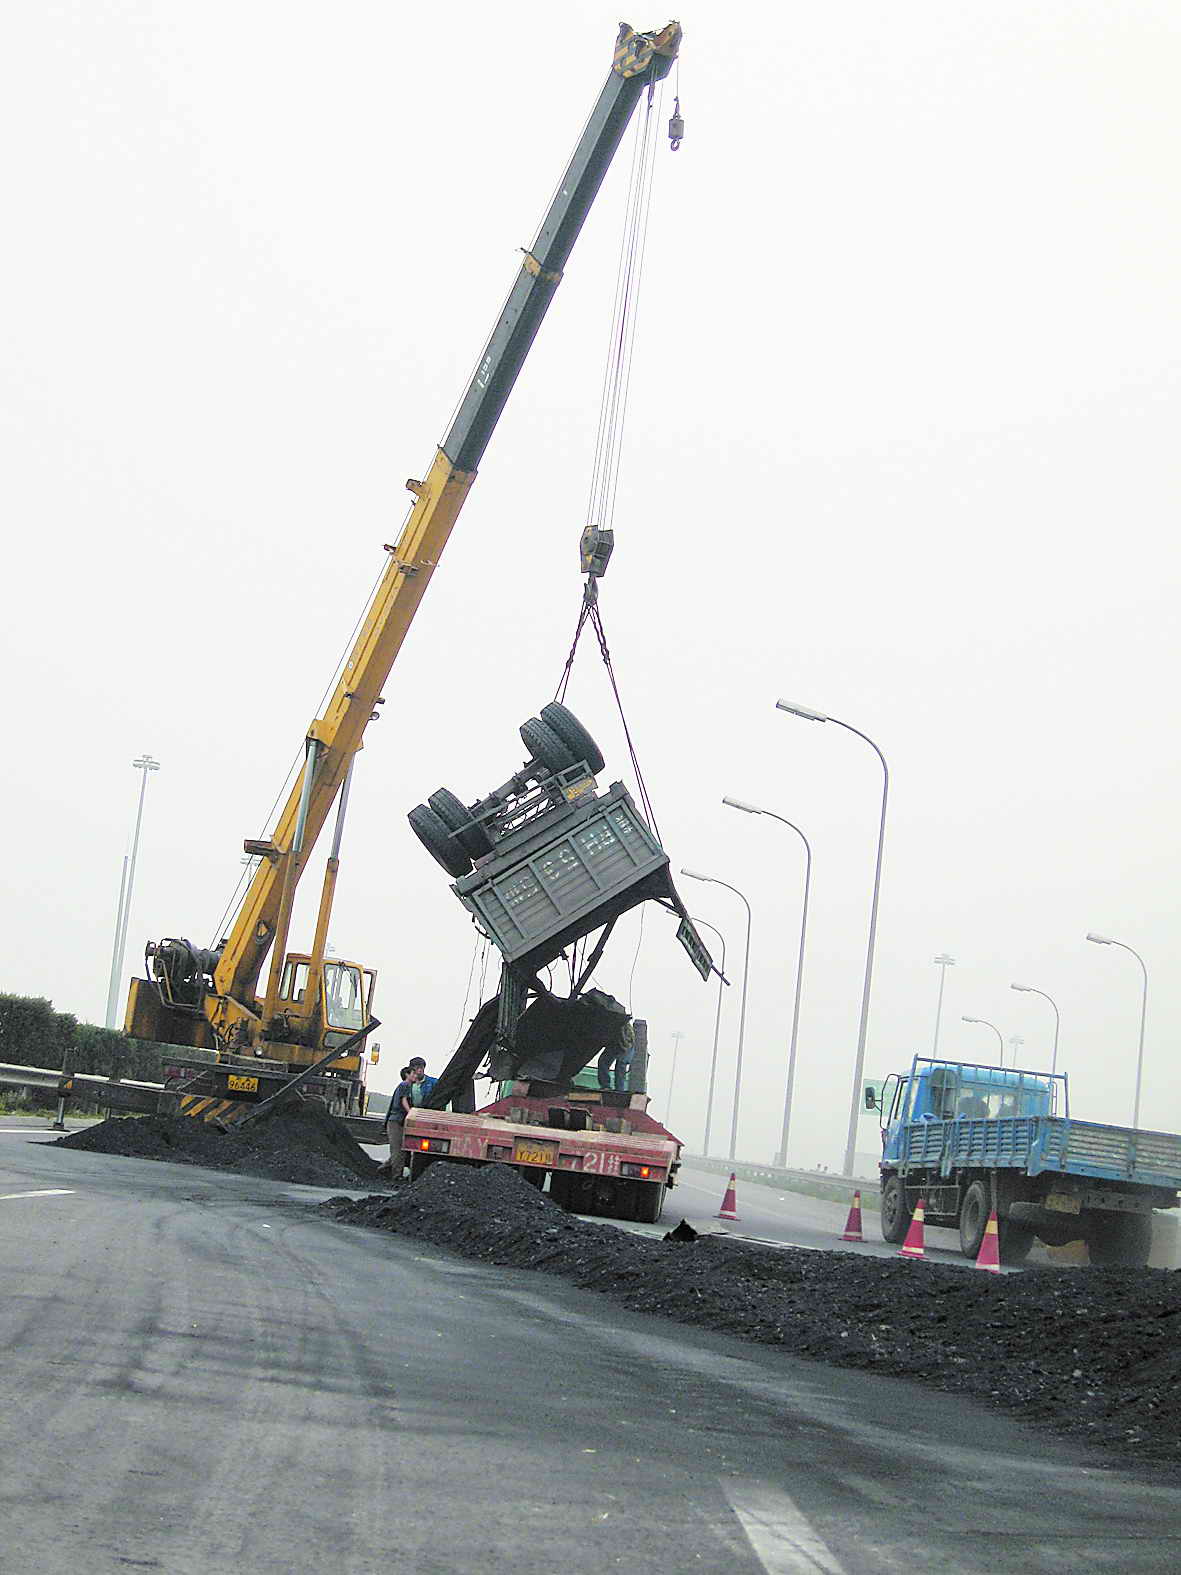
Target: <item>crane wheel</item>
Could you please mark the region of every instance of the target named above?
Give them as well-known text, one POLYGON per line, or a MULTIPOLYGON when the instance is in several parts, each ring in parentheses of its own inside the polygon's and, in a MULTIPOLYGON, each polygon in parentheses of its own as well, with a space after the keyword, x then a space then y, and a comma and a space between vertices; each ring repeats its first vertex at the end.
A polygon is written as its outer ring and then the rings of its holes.
POLYGON ((462 803, 457 796, 444 787, 429 795, 428 805, 454 835, 453 839, 473 860, 481 857, 492 851, 492 842, 484 826, 474 822, 468 809, 462 803))
POLYGON ((548 723, 536 718, 532 718, 520 725, 519 733, 532 761, 545 768, 546 772, 557 773, 577 764, 579 758, 548 723))
POLYGON ((450 876, 457 879, 469 873, 472 867, 471 857, 451 834, 450 828, 434 809, 428 805, 420 804, 410 811, 407 818, 411 828, 427 850, 450 876))
POLYGON ((593 776, 604 769, 604 758, 593 737, 574 714, 564 704, 554 701, 544 706, 539 713, 540 720, 546 724, 572 752, 576 762, 583 761, 593 776))

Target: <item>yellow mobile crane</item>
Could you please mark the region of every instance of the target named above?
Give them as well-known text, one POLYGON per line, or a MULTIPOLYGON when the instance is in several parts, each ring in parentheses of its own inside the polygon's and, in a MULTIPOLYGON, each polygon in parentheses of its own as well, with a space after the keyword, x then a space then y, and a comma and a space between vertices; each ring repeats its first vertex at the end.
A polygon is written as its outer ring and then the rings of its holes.
MULTIPOLYGON (((147 944, 146 977, 132 979, 125 1028, 131 1036, 217 1055, 199 1083, 216 1101, 197 1101, 192 1112, 224 1109, 225 1098, 256 1100, 297 1074, 323 1074, 317 1087, 335 1111, 351 1115, 359 1109, 363 1044, 373 1027, 374 970, 324 955, 352 769, 368 723, 378 715, 387 678, 475 477, 476 470, 558 284, 562 271, 638 101, 672 69, 682 32, 674 21, 658 32, 641 33, 621 24, 611 70, 454 418, 425 478, 406 482, 415 499, 398 542, 385 548, 389 560, 329 703, 307 730, 303 765, 269 839, 244 841, 258 863, 228 936, 210 949, 174 937, 147 944), (311 952, 288 952, 288 936, 298 883, 335 803, 338 809, 311 952), (262 995, 258 982, 270 955, 262 995)), ((179 1055, 178 1065, 199 1067, 201 1060, 179 1055)))

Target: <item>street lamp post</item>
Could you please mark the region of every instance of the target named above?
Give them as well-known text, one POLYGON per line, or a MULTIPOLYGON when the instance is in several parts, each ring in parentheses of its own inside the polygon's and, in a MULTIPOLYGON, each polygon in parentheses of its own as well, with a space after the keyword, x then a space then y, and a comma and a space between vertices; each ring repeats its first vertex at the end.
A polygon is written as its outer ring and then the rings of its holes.
POLYGON ((804 846, 806 858, 799 945, 796 969, 794 1001, 787 1070, 783 1119, 780 1142, 775 1164, 781 1168, 786 1167, 789 1134, 797 1059, 797 1049, 812 864, 812 850, 807 837, 799 827, 779 814, 731 797, 723 797, 722 804, 751 814, 768 816, 787 826, 799 836, 804 846))
POLYGON ((997 1036, 1000 1053, 1000 1066, 1004 1067, 1004 1041, 1000 1030, 991 1022, 971 1016, 963 1015, 962 1021, 989 1027, 997 1036))
POLYGON ((940 980, 938 994, 933 1046, 933 1057, 937 1058, 946 973, 947 967, 955 965, 955 959, 945 953, 934 958, 932 962, 940 968, 940 980))
POLYGON ((1135 1091, 1133 1121, 1133 1129, 1139 1128, 1148 985, 1147 969, 1143 959, 1131 946, 1112 938, 1089 932, 1086 937, 1089 942, 1105 945, 1113 945, 1131 953, 1135 957, 1141 968, 1143 981, 1135 1091))
POLYGON ((722 932, 715 926, 694 916, 692 922, 716 935, 721 945, 721 962, 718 971, 718 993, 708 1089, 703 1146, 703 1155, 708 1159, 719 1045, 720 1023, 722 1007, 722 992, 727 982, 725 978, 726 941, 722 932))
POLYGON ((124 862, 124 878, 116 922, 105 1024, 108 1029, 114 1029, 118 994, 124 959, 129 916, 132 899, 140 834, 148 774, 160 770, 160 764, 148 753, 132 762, 133 768, 141 770, 141 781, 130 860, 124 862))
POLYGON ((671 1034, 673 1045, 673 1053, 671 1065, 669 1091, 666 1103, 665 1122, 669 1121, 671 1113, 671 1101, 675 1086, 677 1059, 679 1050, 679 1044, 685 1035, 679 1030, 673 1030, 671 1034))
POLYGON ((781 699, 776 702, 776 708, 810 721, 831 722, 860 738, 874 750, 882 767, 883 782, 872 901, 858 1037, 843 1174, 850 1177, 853 1173, 857 1126, 862 1107, 862 1087, 880 892, 889 783, 888 765, 881 749, 870 737, 850 724, 803 706, 781 699))
POLYGON ((1060 1018, 1058 1006, 1051 996, 1045 992, 1030 986, 1013 983, 1011 989, 1018 992, 1037 994, 1049 1002, 1054 1012, 1055 1022, 1051 1069, 1051 1075, 1056 1074, 1056 1066, 1059 1044, 1060 1018))
POLYGON ((1013 1035, 1009 1038, 1008 1043, 1012 1051, 1013 1059, 1013 1067, 1016 1068, 1018 1060, 1018 1052, 1024 1044, 1023 1036, 1013 1035))
POLYGON ((730 1141, 729 1158, 734 1161, 736 1152, 743 1057, 751 939, 752 915, 749 901, 739 889, 721 880, 683 867, 680 873, 688 878, 722 886, 740 898, 744 905, 747 915, 743 976, 740 1007, 740 1017, 735 1078, 735 1086, 730 1141))

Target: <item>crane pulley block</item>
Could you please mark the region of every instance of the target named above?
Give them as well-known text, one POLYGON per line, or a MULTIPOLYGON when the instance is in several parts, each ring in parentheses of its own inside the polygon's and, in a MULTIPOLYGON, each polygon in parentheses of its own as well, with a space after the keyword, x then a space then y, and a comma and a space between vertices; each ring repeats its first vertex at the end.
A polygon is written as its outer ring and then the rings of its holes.
POLYGON ((600 577, 605 573, 613 550, 614 540, 613 531, 587 524, 581 535, 580 544, 581 572, 594 578, 600 577))

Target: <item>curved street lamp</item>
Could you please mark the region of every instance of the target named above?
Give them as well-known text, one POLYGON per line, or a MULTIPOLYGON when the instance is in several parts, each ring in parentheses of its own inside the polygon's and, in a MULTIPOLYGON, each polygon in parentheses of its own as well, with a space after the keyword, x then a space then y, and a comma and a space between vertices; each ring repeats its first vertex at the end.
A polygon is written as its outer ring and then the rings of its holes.
POLYGON ((1146 1016, 1148 981, 1146 966, 1142 957, 1130 946, 1118 940, 1091 932, 1086 935, 1087 941, 1104 945, 1113 945, 1131 953, 1140 965, 1143 977, 1143 982, 1134 1104, 1133 1128, 1138 1130, 1139 1124, 1146 1016))
POLYGON ((812 863, 812 850, 807 837, 797 825, 779 814, 731 797, 723 797, 722 804, 755 815, 765 815, 787 826, 799 836, 805 849, 806 859, 798 957, 796 969, 794 1001, 785 1092, 785 1098, 781 1137, 776 1163, 781 1168, 786 1167, 789 1133, 797 1058, 797 1048, 812 863))
POLYGON ((977 1017, 964 1015, 961 1020, 967 1023, 982 1025, 990 1028, 997 1036, 1000 1053, 1000 1066, 1004 1067, 1004 1041, 1000 1030, 995 1025, 988 1021, 977 1017))
POLYGON ((1055 1017, 1055 1025, 1052 1054, 1051 1075, 1056 1074, 1056 1066, 1059 1045, 1060 1017, 1058 1006, 1051 996, 1045 992, 1033 987, 1012 982, 1010 988, 1015 991, 1025 993, 1034 993, 1047 1000, 1053 1009, 1055 1017))
POLYGON ((862 1087, 880 890, 889 781, 888 766, 883 752, 873 739, 850 724, 807 707, 781 699, 776 702, 776 709, 815 722, 831 722, 860 738, 874 750, 882 766, 883 782, 873 892, 857 1048, 843 1174, 850 1177, 853 1173, 857 1126, 862 1106, 862 1087))
POLYGON ((744 963, 736 1066, 734 1099, 731 1128, 729 1158, 734 1161, 736 1150, 743 1055, 751 938, 752 913, 749 901, 738 888, 716 878, 682 867, 680 873, 688 878, 721 886, 739 897, 745 906, 747 918, 744 963))
POLYGON ((708 1158, 710 1141, 719 1044, 720 1022, 722 1006, 722 992, 727 982, 725 978, 726 943, 724 934, 714 925, 693 916, 692 922, 695 926, 707 929, 717 937, 721 945, 721 962, 719 967, 718 994, 710 1069, 703 1146, 704 1157, 708 1158))

